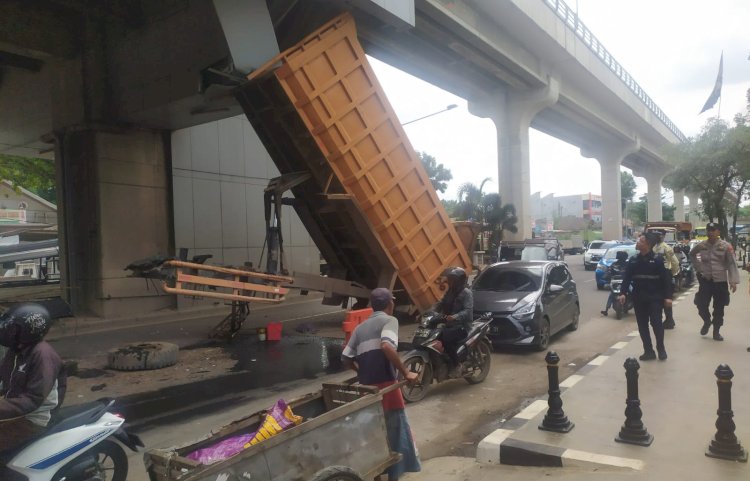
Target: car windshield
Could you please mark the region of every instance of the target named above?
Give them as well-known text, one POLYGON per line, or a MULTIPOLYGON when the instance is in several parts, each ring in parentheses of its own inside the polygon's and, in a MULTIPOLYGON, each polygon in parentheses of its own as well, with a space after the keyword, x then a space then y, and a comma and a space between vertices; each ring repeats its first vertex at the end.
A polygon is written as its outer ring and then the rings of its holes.
POLYGON ((548 260, 548 256, 546 247, 541 246, 525 246, 521 254, 521 260, 548 260))
POLYGON ((531 266, 523 268, 501 266, 488 269, 479 276, 472 287, 473 290, 482 291, 508 291, 531 292, 536 291, 541 284, 542 270, 542 266, 531 266))
POLYGON ((623 251, 627 253, 629 258, 630 257, 636 254, 636 250, 634 246, 630 245, 632 246, 627 246, 615 247, 608 249, 604 256, 604 259, 615 259, 617 252, 623 251))
POLYGON ((600 241, 593 241, 595 242, 591 242, 589 246, 589 249, 601 249, 604 244, 604 242, 600 241))

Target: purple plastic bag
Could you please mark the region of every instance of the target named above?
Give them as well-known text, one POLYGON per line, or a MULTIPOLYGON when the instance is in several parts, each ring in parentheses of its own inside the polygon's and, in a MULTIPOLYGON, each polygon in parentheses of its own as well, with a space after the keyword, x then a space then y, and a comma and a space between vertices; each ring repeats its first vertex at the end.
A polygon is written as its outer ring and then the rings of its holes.
MULTIPOLYGON (((187 455, 187 458, 201 463, 207 465, 222 461, 235 455, 242 451, 255 438, 258 431, 252 433, 235 436, 224 440, 218 443, 202 449, 197 450, 187 455)), ((283 399, 279 399, 266 414, 263 418, 264 420, 268 417, 273 418, 282 430, 299 423, 302 419, 291 412, 286 413, 288 407, 286 403, 283 399)), ((263 421, 259 426, 263 426, 263 421)), ((263 440, 262 436, 259 440, 263 440)))
POLYGON ((186 456, 187 458, 201 463, 207 465, 224 460, 235 455, 243 450, 243 446, 253 438, 255 433, 250 433, 228 438, 214 445, 194 451, 186 456))

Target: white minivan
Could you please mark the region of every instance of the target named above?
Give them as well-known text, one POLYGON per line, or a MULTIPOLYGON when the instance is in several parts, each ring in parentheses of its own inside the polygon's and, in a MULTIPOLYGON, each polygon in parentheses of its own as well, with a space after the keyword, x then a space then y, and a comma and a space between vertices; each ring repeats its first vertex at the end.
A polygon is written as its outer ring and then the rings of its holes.
POLYGON ((585 270, 594 270, 602 257, 609 248, 621 244, 617 241, 611 241, 595 240, 590 242, 588 247, 584 254, 584 266, 585 270))

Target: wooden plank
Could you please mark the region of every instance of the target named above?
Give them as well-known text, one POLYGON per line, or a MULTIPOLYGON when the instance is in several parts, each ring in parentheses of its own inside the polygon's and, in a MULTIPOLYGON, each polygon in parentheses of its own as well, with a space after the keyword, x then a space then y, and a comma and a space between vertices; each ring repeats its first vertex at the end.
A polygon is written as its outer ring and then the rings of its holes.
POLYGON ((293 283, 293 278, 286 276, 273 275, 252 271, 215 266, 203 264, 199 264, 183 261, 173 260, 165 261, 165 265, 176 267, 181 267, 199 270, 205 270, 227 274, 244 276, 267 280, 288 283, 293 283))
POLYGON ((235 301, 250 302, 273 303, 279 303, 285 299, 283 297, 275 298, 271 298, 255 297, 205 291, 185 289, 171 288, 166 283, 162 283, 162 289, 166 292, 172 294, 177 294, 189 296, 212 298, 235 301))
POLYGON ((272 285, 267 285, 251 283, 199 276, 191 275, 178 271, 177 278, 177 282, 187 282, 195 284, 229 288, 250 291, 257 291, 280 295, 286 295, 289 289, 272 285))

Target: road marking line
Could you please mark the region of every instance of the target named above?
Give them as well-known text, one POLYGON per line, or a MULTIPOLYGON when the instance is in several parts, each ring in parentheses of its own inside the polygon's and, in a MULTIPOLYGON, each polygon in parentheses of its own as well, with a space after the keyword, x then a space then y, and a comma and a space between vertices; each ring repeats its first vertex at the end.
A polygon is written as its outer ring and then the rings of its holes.
POLYGON ((483 439, 478 445, 477 448, 476 460, 479 462, 499 464, 500 462, 500 445, 515 431, 500 428, 494 431, 483 439))
POLYGON ((626 336, 633 337, 638 337, 640 335, 639 332, 640 331, 632 331, 626 336))
POLYGON ((573 374, 567 378, 558 385, 561 387, 568 388, 572 387, 585 377, 577 374, 573 374))
POLYGON ((517 418, 529 420, 533 418, 538 414, 543 411, 548 407, 547 401, 541 400, 536 400, 528 406, 514 417, 517 418))
POLYGON ((590 365, 599 366, 603 364, 606 360, 608 360, 610 356, 600 355, 588 363, 590 365))
POLYGON ((611 349, 616 349, 618 350, 623 348, 627 346, 629 342, 621 341, 611 346, 611 349))
POLYGON ((603 465, 628 468, 640 471, 646 466, 643 461, 634 459, 605 455, 569 449, 567 449, 561 457, 563 460, 563 466, 585 465, 591 463, 603 465), (572 461, 571 463, 566 463, 567 460, 572 461), (576 460, 582 462, 577 464, 576 460))

